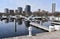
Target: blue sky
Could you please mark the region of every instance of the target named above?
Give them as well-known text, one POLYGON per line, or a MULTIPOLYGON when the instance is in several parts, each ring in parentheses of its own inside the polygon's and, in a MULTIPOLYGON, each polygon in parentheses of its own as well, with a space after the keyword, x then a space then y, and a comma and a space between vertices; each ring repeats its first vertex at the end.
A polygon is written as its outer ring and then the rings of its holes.
POLYGON ((4 8, 15 9, 17 9, 17 7, 23 7, 23 9, 24 9, 26 5, 31 5, 31 11, 37 11, 39 9, 49 11, 51 12, 52 7, 51 9, 51 7, 53 2, 56 3, 56 11, 60 11, 60 0, 0 0, 0 12, 4 12, 4 8))

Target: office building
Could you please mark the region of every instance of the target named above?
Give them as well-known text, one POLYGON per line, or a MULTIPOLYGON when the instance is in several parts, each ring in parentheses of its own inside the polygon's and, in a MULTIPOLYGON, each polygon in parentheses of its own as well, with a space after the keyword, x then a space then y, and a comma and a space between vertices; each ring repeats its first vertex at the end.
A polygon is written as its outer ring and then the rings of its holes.
POLYGON ((18 7, 18 13, 22 13, 23 9, 22 11, 22 7, 18 7))
POLYGON ((40 12, 40 9, 38 9, 38 12, 40 12))
POLYGON ((15 10, 15 13, 18 13, 18 10, 15 10))
POLYGON ((31 6, 30 5, 26 5, 25 9, 25 13, 27 13, 31 12, 31 6))
POLYGON ((12 14, 14 13, 14 10, 9 10, 9 13, 12 14))
POLYGON ((4 13, 9 13, 9 9, 7 8, 5 8, 4 11, 4 13))
POLYGON ((56 9, 56 4, 54 3, 52 3, 52 13, 54 13, 56 9))

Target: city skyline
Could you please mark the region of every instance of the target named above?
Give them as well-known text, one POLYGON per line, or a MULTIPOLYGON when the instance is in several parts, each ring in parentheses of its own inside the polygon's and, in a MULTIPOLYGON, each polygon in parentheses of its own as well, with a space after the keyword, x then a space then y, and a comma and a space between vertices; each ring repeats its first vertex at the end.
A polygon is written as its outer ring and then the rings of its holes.
POLYGON ((6 8, 10 9, 14 9, 14 10, 18 8, 16 7, 22 7, 24 11, 26 5, 30 5, 31 7, 31 11, 37 11, 38 9, 45 10, 51 12, 52 10, 52 4, 53 2, 56 3, 56 11, 60 11, 60 9, 59 0, 52 0, 54 1, 50 0, 0 0, 0 6, 1 4, 0 8, 0 12, 4 12, 5 7, 6 8))

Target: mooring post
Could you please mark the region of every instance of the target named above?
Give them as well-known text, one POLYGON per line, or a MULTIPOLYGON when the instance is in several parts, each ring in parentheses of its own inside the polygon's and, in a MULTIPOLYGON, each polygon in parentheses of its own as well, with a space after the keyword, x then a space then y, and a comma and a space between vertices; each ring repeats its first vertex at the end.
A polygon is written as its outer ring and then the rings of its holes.
POLYGON ((53 26, 49 26, 49 32, 51 32, 55 31, 55 27, 53 26))
POLYGON ((28 30, 29 28, 29 37, 32 36, 32 26, 29 26, 28 30))

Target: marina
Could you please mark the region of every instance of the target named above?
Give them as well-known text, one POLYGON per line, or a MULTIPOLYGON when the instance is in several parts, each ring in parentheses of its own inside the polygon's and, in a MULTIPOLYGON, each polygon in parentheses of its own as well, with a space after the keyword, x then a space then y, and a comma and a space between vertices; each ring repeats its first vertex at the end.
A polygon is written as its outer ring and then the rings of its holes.
POLYGON ((0 5, 0 39, 60 39, 59 35, 60 37, 60 13, 59 9, 60 11, 59 5, 60 7, 59 2, 59 0, 1 0, 0 3, 1 7, 0 5), (3 10, 4 8, 4 12, 3 10))
MULTIPOLYGON (((26 20, 26 24, 24 23, 24 21, 22 21, 22 19, 20 19, 21 17, 18 19, 14 17, 15 19, 13 19, 13 21, 11 21, 11 24, 10 24, 9 19, 12 20, 11 18, 7 18, 7 19, 5 19, 3 18, 3 20, 2 21, 0 21, 0 23, 3 23, 1 24, 3 26, 4 25, 4 26, 7 25, 8 26, 8 25, 11 25, 10 27, 12 27, 11 29, 13 29, 11 30, 8 27, 6 29, 8 29, 8 31, 4 29, 3 29, 3 27, 0 27, 3 30, 7 31, 7 33, 6 33, 3 31, 5 33, 6 36, 3 36, 3 33, 2 32, 0 32, 2 36, 0 36, 0 37, 4 37, 5 38, 5 37, 10 37, 10 36, 13 36, 14 37, 16 35, 19 36, 19 35, 28 35, 29 31, 28 29, 29 26, 32 26, 32 32, 31 32, 33 36, 35 33, 39 33, 40 30, 41 32, 46 32, 47 31, 49 32, 51 31, 52 32, 52 29, 49 30, 49 26, 51 26, 51 24, 52 22, 48 22, 47 20, 46 22, 43 23, 41 23, 41 21, 39 23, 36 21, 35 22, 32 22, 31 20, 29 20, 29 18, 26 17, 24 18, 26 20), (20 30, 22 30, 23 32, 26 32, 26 33, 18 33, 18 32, 22 32, 20 30), (34 28, 39 29, 39 30, 36 31, 34 31, 35 29, 34 28), (21 27, 24 27, 22 26, 23 25, 25 26, 25 29, 22 28, 21 27), (5 25, 4 22, 6 21, 8 24, 5 23, 5 25), (8 34, 7 33, 12 33, 10 35, 8 34), (18 26, 21 26, 21 27, 18 28, 18 26), (14 22, 14 20, 18 20, 14 22), (26 29, 27 31, 25 31, 25 29, 26 29), (29 23, 28 21, 30 21, 29 23), (49 25, 48 23, 50 23, 49 25), (12 32, 15 31, 15 32, 12 32), (19 24, 20 23, 20 25, 19 24), (12 25, 14 25, 12 26, 12 25), (13 26, 15 26, 13 27, 13 26), (41 29, 43 29, 41 30, 41 29), (14 30, 12 31, 12 30, 14 30), (13 33, 15 33, 13 34, 13 33), (8 20, 7 20, 8 19, 8 20), (21 20, 21 21, 20 20, 21 20), (20 21, 20 22, 19 21, 20 21), (20 22, 21 22, 21 23, 20 22), (14 23, 15 23, 15 24, 14 23), (18 24, 17 23, 18 23, 18 24), (22 23, 23 23, 23 24, 22 23), (28 24, 27 23, 28 23, 28 24), (3 25, 2 24, 3 24, 3 25), (26 24, 27 24, 27 25, 26 24), (48 24, 48 25, 47 24, 48 24), (14 28, 15 27, 15 28, 14 28), (10 31, 9 30, 10 30, 10 31), (23 30, 24 30, 24 31, 23 30), (45 31, 44 31, 45 30, 45 31), (9 31, 9 32, 8 31, 9 31), (38 31, 38 32, 37 31, 38 31), (33 32, 33 33, 32 32, 33 32), (18 33, 18 34, 17 33, 18 33), (11 35, 12 34, 12 35, 11 35)), ((53 27, 53 26, 52 26, 53 27)), ((50 27, 51 28, 51 27, 50 27)), ((60 29, 60 28, 59 28, 60 29)))
MULTIPOLYGON (((17 19, 16 23, 14 20, 10 19, 11 20, 3 19, 4 20, 0 21, 0 38, 12 37, 17 36, 22 36, 30 34, 29 33, 28 26, 26 26, 24 21, 21 20, 20 22, 20 19, 17 19)), ((45 31, 39 29, 32 26, 32 35, 34 35, 38 33, 45 32, 45 31)))

